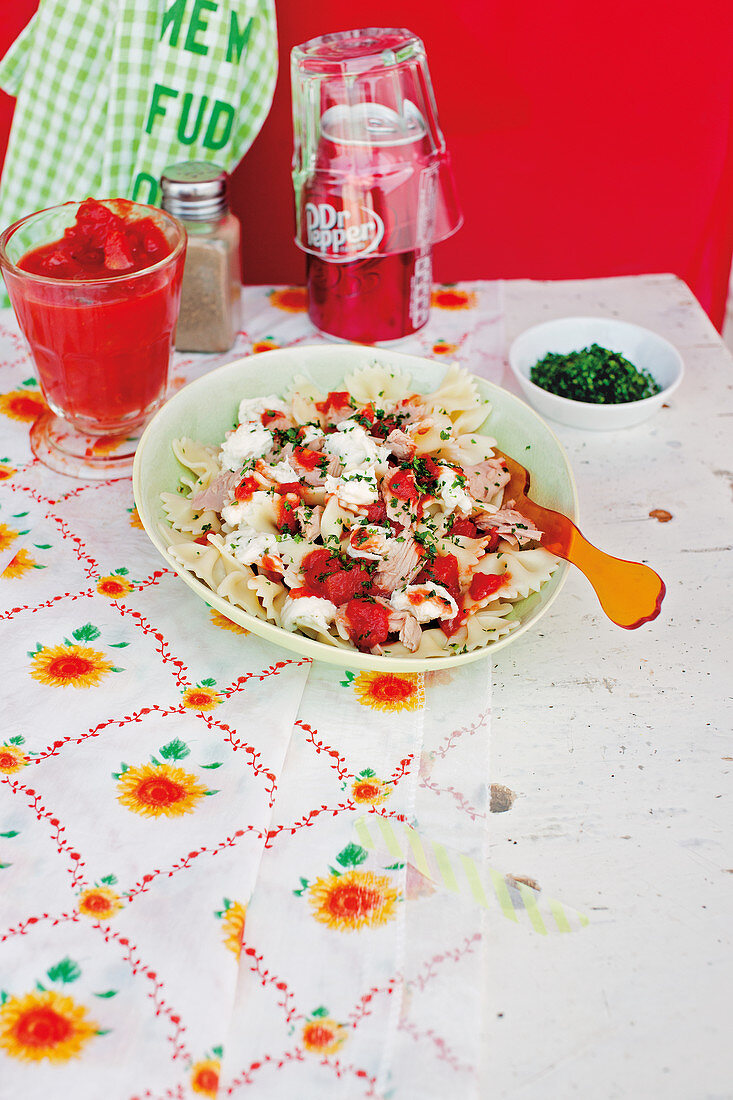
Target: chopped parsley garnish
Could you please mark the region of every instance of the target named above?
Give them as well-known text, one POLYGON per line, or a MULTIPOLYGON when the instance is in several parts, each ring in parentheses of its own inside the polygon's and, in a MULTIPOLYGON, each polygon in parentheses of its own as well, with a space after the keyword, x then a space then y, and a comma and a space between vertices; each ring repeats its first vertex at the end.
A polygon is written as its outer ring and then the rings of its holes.
POLYGON ((639 400, 659 393, 661 388, 649 372, 638 368, 620 354, 595 344, 567 354, 548 353, 530 369, 530 379, 535 385, 559 396, 586 403, 605 404, 619 404, 639 400))

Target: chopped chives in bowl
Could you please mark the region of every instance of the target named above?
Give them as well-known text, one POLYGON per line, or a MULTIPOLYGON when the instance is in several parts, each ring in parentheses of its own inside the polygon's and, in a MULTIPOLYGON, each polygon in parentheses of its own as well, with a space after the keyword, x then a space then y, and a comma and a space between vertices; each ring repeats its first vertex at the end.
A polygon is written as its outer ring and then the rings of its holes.
POLYGON ((564 354, 548 353, 530 369, 530 380, 540 388, 570 400, 595 404, 620 404, 641 400, 659 393, 661 388, 648 371, 639 369, 619 353, 593 343, 590 347, 564 354))

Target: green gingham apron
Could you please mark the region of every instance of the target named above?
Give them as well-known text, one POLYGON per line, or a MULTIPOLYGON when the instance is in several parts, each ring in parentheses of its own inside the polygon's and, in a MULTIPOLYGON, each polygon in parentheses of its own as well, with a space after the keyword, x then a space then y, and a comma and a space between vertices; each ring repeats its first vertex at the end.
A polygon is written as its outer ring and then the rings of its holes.
POLYGON ((121 196, 155 204, 159 202, 159 178, 167 164, 185 160, 205 160, 232 171, 252 144, 270 108, 277 72, 277 43, 274 0, 41 0, 39 10, 0 63, 0 87, 18 99, 0 187, 0 229, 33 211, 72 199, 121 196))

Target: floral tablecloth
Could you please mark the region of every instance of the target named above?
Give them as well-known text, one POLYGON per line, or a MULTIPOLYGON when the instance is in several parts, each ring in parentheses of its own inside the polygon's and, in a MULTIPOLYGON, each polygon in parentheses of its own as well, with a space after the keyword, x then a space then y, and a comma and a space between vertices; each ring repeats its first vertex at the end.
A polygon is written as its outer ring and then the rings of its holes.
MULTIPOLYGON (((12 313, 0 315, 0 583, 4 719, 0 739, 0 1090, 3 1096, 170 1100, 198 1096, 400 1098, 478 1095, 485 922, 528 915, 528 929, 549 931, 526 886, 488 870, 490 665, 480 661, 454 674, 381 675, 313 665, 263 642, 207 607, 167 569, 140 527, 128 478, 93 484, 62 477, 32 459, 27 430, 44 403, 12 313)), ((452 360, 497 381, 502 371, 501 309, 496 283, 437 288, 430 324, 399 349, 452 360)), ((227 356, 175 356, 171 384, 174 389, 220 363, 278 346, 317 342, 300 288, 249 288, 244 295, 245 328, 227 356)), ((573 916, 553 909, 554 930, 569 931, 573 916)))

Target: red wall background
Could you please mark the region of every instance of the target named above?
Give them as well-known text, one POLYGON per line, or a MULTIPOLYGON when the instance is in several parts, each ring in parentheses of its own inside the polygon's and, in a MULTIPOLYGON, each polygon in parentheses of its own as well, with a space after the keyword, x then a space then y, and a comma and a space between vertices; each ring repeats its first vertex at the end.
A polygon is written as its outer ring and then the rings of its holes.
MULTIPOLYGON (((233 201, 243 224, 243 263, 246 282, 295 283, 303 281, 303 261, 292 241, 291 142, 289 52, 292 45, 320 33, 363 25, 404 25, 420 35, 426 44, 441 121, 453 160, 466 222, 457 235, 435 249, 435 277, 441 281, 504 277, 567 278, 670 270, 687 281, 717 325, 721 326, 733 243, 733 4, 728 0, 618 0, 602 6, 589 0, 524 0, 523 4, 489 0, 458 0, 451 6, 431 0, 312 0, 279 0, 280 71, 273 109, 258 139, 233 177, 233 201)), ((38 0, 4 0, 0 45, 2 54, 34 10, 38 0)), ((0 154, 5 147, 13 103, 0 92, 0 154)))

